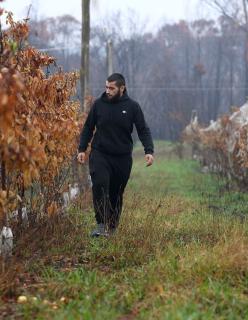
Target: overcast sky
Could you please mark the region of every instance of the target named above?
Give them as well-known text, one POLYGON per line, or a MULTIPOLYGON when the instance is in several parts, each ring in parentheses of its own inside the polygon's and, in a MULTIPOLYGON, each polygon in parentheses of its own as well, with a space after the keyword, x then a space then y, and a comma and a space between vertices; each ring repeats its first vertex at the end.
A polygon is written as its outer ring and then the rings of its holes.
MULTIPOLYGON (((91 0, 91 20, 93 25, 101 19, 107 18, 113 13, 119 11, 124 15, 127 15, 128 9, 132 9, 136 11, 140 22, 145 22, 149 29, 150 28, 158 25, 165 20, 169 22, 176 21, 181 19, 192 20, 200 17, 204 15, 202 5, 199 4, 201 0, 122 0, 91 0)), ((81 18, 81 0, 5 0, 2 5, 6 9, 12 11, 18 19, 26 17, 27 9, 31 3, 33 3, 33 7, 37 9, 38 17, 55 16, 66 14, 74 15, 79 21, 81 18)))

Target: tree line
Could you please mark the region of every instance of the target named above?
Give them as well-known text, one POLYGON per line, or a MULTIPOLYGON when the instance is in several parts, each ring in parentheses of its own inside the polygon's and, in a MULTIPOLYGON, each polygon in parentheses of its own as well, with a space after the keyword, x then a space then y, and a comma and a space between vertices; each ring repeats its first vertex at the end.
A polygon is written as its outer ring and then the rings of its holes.
MULTIPOLYGON (((217 20, 207 19, 199 19, 191 22, 181 21, 174 23, 165 23, 157 30, 153 32, 144 32, 143 26, 137 24, 135 16, 130 15, 129 23, 119 24, 121 16, 117 14, 108 19, 105 23, 91 28, 90 49, 90 81, 89 86, 91 95, 98 96, 104 89, 105 80, 108 74, 107 53, 107 46, 111 40, 112 46, 112 62, 114 71, 123 73, 127 80, 129 94, 140 102, 145 113, 155 139, 165 139, 176 140, 180 138, 182 130, 190 120, 192 110, 196 110, 200 122, 207 125, 210 120, 215 120, 220 115, 229 111, 233 107, 240 106, 246 101, 247 93, 247 78, 246 74, 247 62, 247 37, 245 23, 238 23, 223 13, 217 20)), ((58 64, 63 66, 65 71, 80 68, 81 50, 80 44, 81 24, 73 16, 67 15, 55 18, 47 18, 43 20, 30 20, 30 43, 56 57, 58 64)), ((80 86, 76 94, 80 96, 80 86)))

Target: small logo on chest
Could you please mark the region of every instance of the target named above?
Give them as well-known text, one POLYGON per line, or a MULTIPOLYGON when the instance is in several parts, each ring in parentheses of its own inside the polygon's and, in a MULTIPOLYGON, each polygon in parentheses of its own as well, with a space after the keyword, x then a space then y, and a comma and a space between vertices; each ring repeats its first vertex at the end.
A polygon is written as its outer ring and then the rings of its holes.
POLYGON ((124 114, 127 114, 127 111, 126 110, 122 110, 123 115, 124 114))

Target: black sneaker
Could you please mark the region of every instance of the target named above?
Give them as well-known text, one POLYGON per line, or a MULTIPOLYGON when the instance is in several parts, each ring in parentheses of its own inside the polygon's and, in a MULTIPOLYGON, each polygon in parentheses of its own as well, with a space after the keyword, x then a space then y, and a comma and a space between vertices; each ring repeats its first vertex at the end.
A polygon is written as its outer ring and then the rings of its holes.
POLYGON ((91 236, 92 237, 108 236, 109 235, 104 224, 97 224, 97 225, 96 229, 92 231, 91 236))

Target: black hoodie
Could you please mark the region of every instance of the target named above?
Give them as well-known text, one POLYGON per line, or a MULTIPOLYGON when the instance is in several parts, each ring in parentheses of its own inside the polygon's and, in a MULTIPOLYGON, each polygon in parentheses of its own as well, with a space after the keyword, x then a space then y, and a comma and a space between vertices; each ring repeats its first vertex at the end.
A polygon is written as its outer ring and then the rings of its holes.
POLYGON ((146 154, 153 154, 154 147, 150 131, 145 121, 143 113, 138 103, 130 98, 126 92, 116 101, 112 101, 107 98, 106 93, 103 93, 101 97, 95 101, 89 113, 80 136, 79 152, 85 152, 92 138, 95 128, 96 130, 92 143, 92 148, 104 153, 112 155, 118 155, 131 154, 133 147, 133 141, 131 135, 133 131, 133 124, 135 124, 139 138, 143 145, 146 154))

